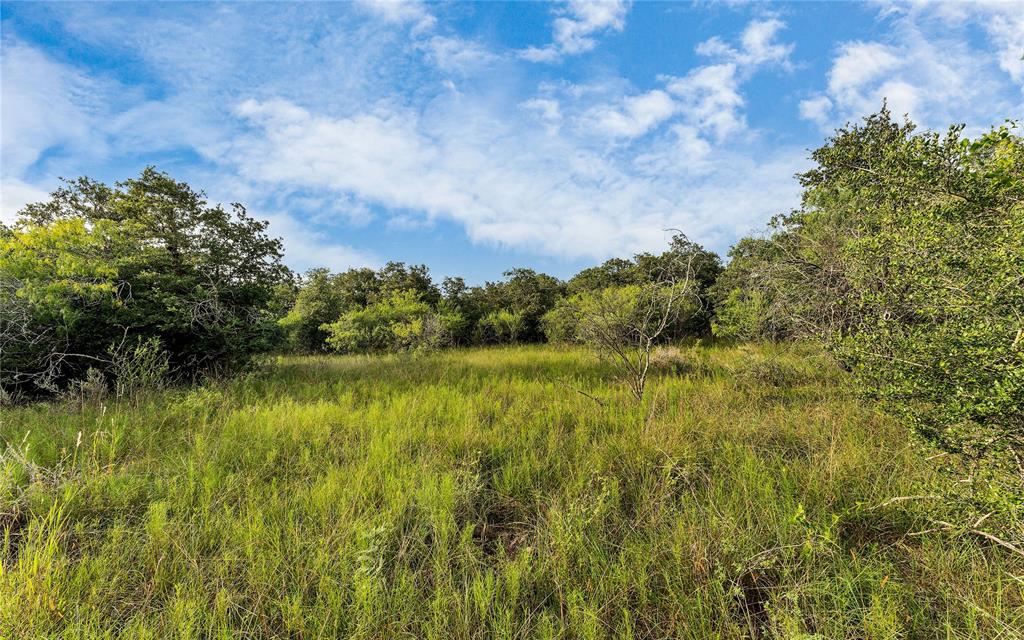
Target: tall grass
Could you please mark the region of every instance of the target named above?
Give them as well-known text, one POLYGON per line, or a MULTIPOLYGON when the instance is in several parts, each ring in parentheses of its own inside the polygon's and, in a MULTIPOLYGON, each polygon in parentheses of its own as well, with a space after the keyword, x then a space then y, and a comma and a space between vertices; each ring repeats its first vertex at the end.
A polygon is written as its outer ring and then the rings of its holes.
POLYGON ((1024 627, 1024 563, 983 540, 927 532, 926 500, 885 501, 892 497, 928 494, 939 481, 900 426, 850 398, 840 374, 815 353, 714 346, 680 352, 691 362, 664 367, 640 405, 600 362, 585 352, 547 347, 468 350, 417 357, 280 358, 256 375, 187 391, 166 389, 143 401, 71 407, 41 405, 4 410, 2 424, 0 638, 267 638, 636 638, 1019 638, 1024 627))

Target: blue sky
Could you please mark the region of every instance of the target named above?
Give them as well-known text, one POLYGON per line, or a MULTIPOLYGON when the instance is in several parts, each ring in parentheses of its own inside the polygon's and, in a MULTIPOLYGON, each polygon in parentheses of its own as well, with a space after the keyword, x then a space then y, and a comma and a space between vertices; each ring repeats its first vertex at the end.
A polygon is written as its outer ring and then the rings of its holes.
POLYGON ((771 215, 793 208, 800 196, 793 174, 807 166, 807 154, 836 126, 877 109, 883 100, 929 129, 963 121, 974 132, 1024 113, 1024 3, 855 3, 423 3, 409 2, 190 4, 4 3, 2 7, 2 170, 2 219, 55 188, 58 176, 86 175, 108 181, 130 177, 149 163, 206 190, 213 201, 241 201, 286 241, 286 260, 292 267, 378 265, 392 259, 428 264, 436 276, 462 274, 473 282, 494 279, 511 266, 529 266, 563 277, 604 258, 663 248, 668 228, 678 228, 722 255, 739 236, 761 228, 771 215))

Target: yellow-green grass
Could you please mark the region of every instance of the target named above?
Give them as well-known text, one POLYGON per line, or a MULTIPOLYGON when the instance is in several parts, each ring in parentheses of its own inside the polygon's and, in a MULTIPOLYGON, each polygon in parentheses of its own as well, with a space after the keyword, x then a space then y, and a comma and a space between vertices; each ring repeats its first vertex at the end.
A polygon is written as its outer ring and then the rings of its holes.
POLYGON ((707 345, 687 352, 684 361, 655 375, 641 406, 594 356, 582 350, 542 347, 466 350, 422 356, 282 358, 243 378, 189 390, 163 391, 140 402, 81 407, 54 404, 5 409, 0 429, 4 444, 0 523, 3 527, 0 638, 260 638, 607 638, 1017 638, 1024 627, 1024 563, 986 540, 927 530, 927 501, 887 499, 931 493, 940 481, 901 427, 852 397, 841 374, 813 351, 707 345))

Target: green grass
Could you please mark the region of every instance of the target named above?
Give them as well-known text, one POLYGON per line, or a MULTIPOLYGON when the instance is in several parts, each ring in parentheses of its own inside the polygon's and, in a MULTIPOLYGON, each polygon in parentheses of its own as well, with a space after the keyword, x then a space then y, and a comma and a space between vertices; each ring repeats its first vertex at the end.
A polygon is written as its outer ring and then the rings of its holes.
POLYGON ((891 497, 930 493, 939 481, 901 427, 852 398, 839 372, 812 352, 772 352, 750 347, 704 347, 690 354, 691 361, 655 376, 642 406, 590 353, 540 347, 457 351, 420 357, 283 358, 255 375, 197 389, 160 392, 141 403, 78 408, 50 404, 4 410, 0 522, 3 528, 0 637, 336 638, 551 638, 1019 638, 1024 627, 1024 562, 983 540, 944 533, 909 535, 928 528, 926 500, 879 505, 891 497))

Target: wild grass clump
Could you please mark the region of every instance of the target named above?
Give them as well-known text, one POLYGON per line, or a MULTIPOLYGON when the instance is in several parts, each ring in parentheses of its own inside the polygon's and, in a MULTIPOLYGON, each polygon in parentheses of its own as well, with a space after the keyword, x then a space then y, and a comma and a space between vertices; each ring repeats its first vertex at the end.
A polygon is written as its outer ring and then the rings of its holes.
POLYGON ((109 397, 100 406, 30 405, 3 411, 2 424, 0 634, 4 638, 307 638, 340 637, 381 638, 1015 638, 1024 619, 1024 561, 991 541, 930 526, 933 508, 925 498, 943 480, 907 441, 906 430, 848 395, 840 372, 806 352, 710 346, 694 348, 715 375, 659 373, 641 404, 607 366, 582 349, 540 347, 477 349, 418 356, 284 358, 262 372, 193 389, 161 389, 130 402, 109 397), (761 395, 735 373, 768 356, 801 374, 761 395))
POLYGON ((81 379, 70 382, 67 389, 61 393, 62 399, 73 407, 80 409, 86 407, 97 408, 107 399, 110 390, 106 379, 102 372, 96 368, 90 367, 81 379))
POLYGON ((714 375, 715 370, 708 353, 698 345, 694 346, 683 346, 667 345, 658 347, 652 350, 650 363, 652 370, 656 373, 669 373, 675 375, 694 376, 701 377, 714 375))

